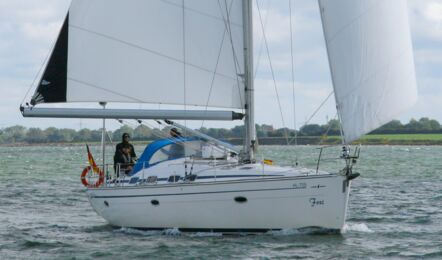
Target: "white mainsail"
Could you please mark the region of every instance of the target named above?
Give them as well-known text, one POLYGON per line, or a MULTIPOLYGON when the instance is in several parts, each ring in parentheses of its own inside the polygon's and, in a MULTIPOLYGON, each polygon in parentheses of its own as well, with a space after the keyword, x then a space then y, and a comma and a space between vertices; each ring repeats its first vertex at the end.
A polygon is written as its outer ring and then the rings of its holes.
POLYGON ((328 52, 337 106, 339 113, 346 143, 350 142, 395 118, 399 113, 413 105, 417 99, 416 79, 406 0, 319 0, 324 31, 328 52))
MULTIPOLYGON (((228 0, 224 1, 212 0, 130 0, 126 1, 116 0, 77 0, 72 2, 65 24, 66 30, 60 34, 59 41, 66 37, 67 47, 62 47, 58 42, 51 59, 56 60, 58 54, 67 48, 65 88, 61 93, 63 102, 125 102, 191 105, 230 108, 244 108, 244 82, 240 75, 244 73, 244 49, 243 6, 242 1, 228 0)), ((57 98, 45 98, 42 92, 49 88, 58 88, 50 85, 57 80, 46 79, 44 74, 34 98, 34 103, 59 102, 57 98)), ((51 60, 46 70, 51 70, 51 60)), ((58 68, 54 63, 52 68, 58 68)))

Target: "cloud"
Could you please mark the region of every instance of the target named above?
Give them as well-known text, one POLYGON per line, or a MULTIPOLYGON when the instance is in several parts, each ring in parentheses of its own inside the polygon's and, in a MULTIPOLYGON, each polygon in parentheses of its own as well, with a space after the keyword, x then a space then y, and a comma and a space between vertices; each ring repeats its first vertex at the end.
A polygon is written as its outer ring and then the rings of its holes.
POLYGON ((435 1, 409 0, 410 16, 410 21, 414 38, 414 42, 419 42, 427 40, 438 41, 442 41, 442 29, 441 25, 442 21, 442 1, 435 1))
POLYGON ((433 1, 429 3, 428 3, 425 10, 425 14, 427 18, 433 21, 438 22, 442 22, 442 3, 433 1))
MULTIPOLYGON (((285 81, 281 80, 276 82, 283 115, 286 127, 293 127, 294 123, 294 117, 297 117, 296 126, 302 126, 310 118, 320 105, 328 96, 332 90, 332 85, 325 83, 315 83, 295 82, 295 103, 293 100, 293 85, 291 81, 285 81), (296 104, 296 113, 293 109, 294 103, 296 104)), ((274 88, 274 82, 271 80, 259 79, 255 81, 256 117, 257 122, 261 123, 272 124, 281 128, 282 122, 277 97, 274 88)), ((335 107, 334 97, 331 97, 325 104, 319 113, 313 118, 312 122, 325 122, 327 117, 331 119, 335 116, 336 112, 335 107)))
POLYGON ((53 22, 45 24, 39 24, 31 23, 31 22, 23 24, 21 28, 23 34, 26 39, 37 42, 46 43, 50 42, 54 39, 54 35, 57 35, 60 29, 60 24, 57 20, 57 22, 53 22))
POLYGON ((31 78, 33 77, 31 70, 36 73, 41 62, 47 54, 56 38, 70 1, 66 0, 46 0, 34 1, 16 0, 12 1, 0 0, 0 38, 1 36, 0 52, 2 59, 0 62, 0 76, 9 75, 31 78))
POLYGON ((429 48, 427 49, 420 49, 415 51, 416 62, 420 64, 424 64, 433 66, 436 65, 442 66, 442 49, 429 48))

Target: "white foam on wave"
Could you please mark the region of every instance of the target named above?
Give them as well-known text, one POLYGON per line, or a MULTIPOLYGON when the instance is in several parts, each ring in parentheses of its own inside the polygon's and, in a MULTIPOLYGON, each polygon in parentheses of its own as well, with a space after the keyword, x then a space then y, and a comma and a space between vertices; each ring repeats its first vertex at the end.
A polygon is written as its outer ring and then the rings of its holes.
POLYGON ((289 236, 294 235, 305 234, 305 232, 302 232, 298 229, 283 229, 279 230, 272 230, 267 232, 266 234, 272 235, 275 236, 289 236))
POLYGON ((282 236, 303 235, 324 234, 334 234, 338 233, 338 230, 333 229, 329 229, 317 227, 305 227, 307 228, 303 228, 295 229, 297 228, 292 228, 277 230, 268 231, 266 234, 276 236, 282 236))
POLYGON ((162 235, 160 234, 164 231, 158 230, 141 230, 139 229, 122 227, 122 228, 115 230, 114 232, 127 234, 134 235, 145 236, 149 236, 162 235))
POLYGON ((346 223, 343 228, 342 231, 342 233, 353 232, 372 233, 374 233, 374 231, 369 228, 366 224, 362 223, 353 223, 355 224, 346 223))
POLYGON ((210 232, 206 232, 186 233, 182 233, 178 228, 174 228, 161 230, 140 230, 140 229, 121 227, 123 228, 117 229, 119 230, 114 230, 114 232, 127 234, 131 235, 146 236, 177 236, 186 235, 190 237, 220 237, 224 235, 222 233, 210 232))
POLYGON ((210 232, 196 232, 196 233, 189 235, 192 237, 222 237, 223 235, 222 233, 210 232))
POLYGON ((163 231, 161 230, 143 230, 131 228, 127 228, 123 227, 119 229, 114 231, 114 232, 128 234, 132 235, 147 236, 155 236, 163 234, 163 231))
POLYGON ((163 235, 170 236, 178 236, 182 234, 179 230, 178 228, 167 229, 163 230, 140 230, 140 229, 121 227, 123 228, 118 229, 113 232, 128 234, 132 235, 147 236, 159 236, 163 235))
POLYGON ((181 231, 180 232, 178 228, 173 228, 171 229, 167 229, 163 231, 164 236, 165 235, 172 236, 178 236, 182 234, 181 231))

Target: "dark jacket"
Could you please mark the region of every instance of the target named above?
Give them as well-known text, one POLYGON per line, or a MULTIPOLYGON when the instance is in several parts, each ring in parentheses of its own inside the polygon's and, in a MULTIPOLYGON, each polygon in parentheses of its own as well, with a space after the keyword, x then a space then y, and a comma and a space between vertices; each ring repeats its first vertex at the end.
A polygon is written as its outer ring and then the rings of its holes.
MULTIPOLYGON (((115 155, 116 157, 117 153, 121 153, 123 145, 124 145, 124 142, 123 142, 116 144, 116 150, 115 155)), ((130 156, 134 159, 137 158, 134 147, 132 144, 128 143, 129 144, 131 148, 131 152, 130 156)))
POLYGON ((117 151, 114 157, 114 166, 115 170, 117 170, 119 165, 120 172, 121 171, 127 173, 130 171, 126 169, 129 167, 134 165, 134 161, 132 157, 130 155, 126 155, 122 152, 121 151, 117 151))

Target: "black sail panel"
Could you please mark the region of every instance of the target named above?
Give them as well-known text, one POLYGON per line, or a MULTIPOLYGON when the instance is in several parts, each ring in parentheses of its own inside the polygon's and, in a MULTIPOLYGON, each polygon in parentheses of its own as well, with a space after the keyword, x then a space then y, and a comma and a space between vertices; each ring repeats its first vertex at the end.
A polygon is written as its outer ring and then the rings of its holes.
POLYGON ((68 56, 68 52, 69 12, 63 25, 51 56, 36 91, 31 100, 31 104, 34 105, 40 103, 49 103, 66 102, 68 56))

